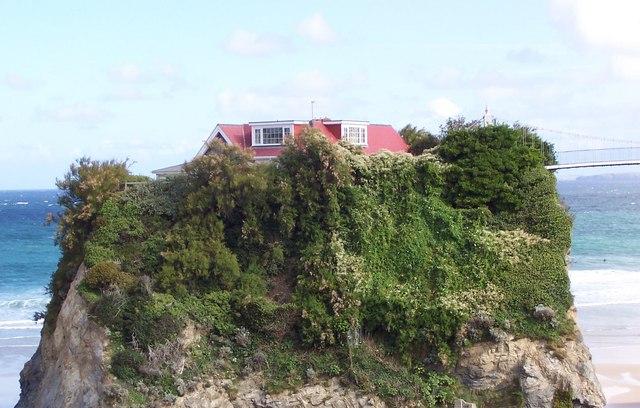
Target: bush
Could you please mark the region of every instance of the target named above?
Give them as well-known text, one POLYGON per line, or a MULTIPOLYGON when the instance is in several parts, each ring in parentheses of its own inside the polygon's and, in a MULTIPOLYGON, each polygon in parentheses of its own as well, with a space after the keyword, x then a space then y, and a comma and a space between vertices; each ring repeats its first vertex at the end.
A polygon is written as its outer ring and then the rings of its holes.
POLYGON ((112 285, 102 291, 102 295, 97 302, 94 303, 91 310, 97 321, 98 321, 105 325, 114 327, 118 331, 122 322, 122 312, 126 309, 129 299, 126 293, 121 289, 114 285, 112 285))
POLYGON ((151 301, 140 299, 134 299, 128 308, 124 313, 123 319, 126 320, 126 334, 129 339, 135 338, 139 346, 143 349, 170 341, 174 340, 182 331, 185 325, 185 318, 182 313, 183 309, 181 304, 173 299, 170 295, 160 296, 154 296, 151 301))
POLYGON ((111 406, 122 406, 128 401, 129 393, 127 389, 118 384, 106 384, 103 389, 103 401, 106 405, 111 406))
POLYGON ((448 190, 447 197, 451 204, 459 208, 487 207, 493 212, 518 210, 525 202, 518 187, 522 176, 530 169, 543 166, 544 159, 541 153, 535 149, 519 144, 519 136, 516 130, 505 125, 478 127, 472 129, 462 128, 450 130, 443 139, 438 149, 440 156, 451 165, 447 171, 448 190))
POLYGON ((574 407, 573 400, 573 396, 571 390, 567 390, 557 389, 554 394, 553 408, 570 408, 574 407))
POLYGON ((111 371, 114 376, 121 380, 131 382, 139 376, 139 368, 147 361, 143 353, 128 348, 126 348, 114 354, 111 361, 111 371))
POLYGON ((120 270, 118 265, 110 261, 106 261, 97 264, 89 269, 85 277, 87 284, 90 288, 103 290, 108 288, 112 285, 122 289, 127 290, 134 286, 136 282, 136 278, 133 276, 120 270))
MULTIPOLYGON (((241 150, 215 142, 207 155, 185 166, 185 175, 163 183, 146 183, 100 200, 91 210, 83 231, 68 229, 67 241, 80 236, 89 269, 85 285, 102 293, 93 310, 100 320, 122 334, 124 341, 150 350, 147 367, 155 364, 154 379, 168 391, 175 392, 175 381, 164 377, 169 357, 184 351, 171 348, 189 320, 209 341, 191 360, 204 371, 214 366, 240 374, 241 364, 270 371, 271 390, 298 385, 306 378, 329 375, 347 375, 398 406, 420 400, 431 405, 448 401, 448 392, 455 387, 449 377, 425 373, 426 362, 445 370, 453 367, 459 347, 467 340, 500 340, 510 336, 557 337, 566 325, 565 312, 572 302, 564 256, 570 242, 571 220, 558 204, 553 177, 543 167, 540 153, 518 144, 517 134, 505 125, 475 129, 451 127, 441 146, 418 156, 385 152, 367 156, 353 147, 335 146, 315 129, 307 129, 287 147, 275 165, 257 165, 241 150), (369 356, 358 350, 360 333, 389 347, 393 363, 373 349, 369 356), (533 311, 541 303, 557 314, 533 311), (310 362, 309 354, 330 356, 310 362), (136 290, 130 290, 137 279, 142 281, 136 290), (164 293, 153 293, 152 282, 164 293)), ((115 359, 126 376, 138 375, 137 360, 115 359)), ((74 266, 67 257, 55 281, 72 276, 74 266)), ((410 144, 421 152, 420 134, 410 144)))

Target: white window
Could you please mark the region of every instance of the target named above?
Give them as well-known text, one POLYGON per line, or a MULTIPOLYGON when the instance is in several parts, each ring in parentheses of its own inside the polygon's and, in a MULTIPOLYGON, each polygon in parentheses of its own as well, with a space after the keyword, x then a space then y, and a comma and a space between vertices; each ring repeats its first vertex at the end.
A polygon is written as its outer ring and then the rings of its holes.
POLYGON ((281 126, 277 127, 262 127, 253 129, 253 146, 268 145, 280 145, 284 143, 284 138, 291 136, 291 127, 288 126, 284 127, 281 126))
POLYGON ((342 126, 342 139, 356 145, 367 145, 367 128, 363 126, 342 126))

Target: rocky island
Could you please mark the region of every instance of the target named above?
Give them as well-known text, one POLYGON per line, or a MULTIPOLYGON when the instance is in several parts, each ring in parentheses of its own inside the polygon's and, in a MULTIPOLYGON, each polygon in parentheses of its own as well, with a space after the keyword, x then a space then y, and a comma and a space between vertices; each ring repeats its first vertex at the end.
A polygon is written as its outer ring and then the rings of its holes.
POLYGON ((80 159, 58 183, 65 212, 59 216, 57 241, 64 252, 50 285, 52 296, 38 350, 21 374, 22 392, 18 407, 176 406, 181 407, 371 407, 388 406, 567 407, 604 407, 605 401, 575 319, 565 259, 571 240, 571 219, 556 195, 554 175, 543 167, 554 155, 521 142, 518 128, 502 125, 482 127, 449 126, 438 146, 415 155, 381 152, 369 156, 350 144, 333 145, 314 129, 305 129, 274 163, 258 164, 243 150, 214 142, 209 154, 185 165, 185 173, 163 181, 143 181, 129 176, 126 162, 80 159))

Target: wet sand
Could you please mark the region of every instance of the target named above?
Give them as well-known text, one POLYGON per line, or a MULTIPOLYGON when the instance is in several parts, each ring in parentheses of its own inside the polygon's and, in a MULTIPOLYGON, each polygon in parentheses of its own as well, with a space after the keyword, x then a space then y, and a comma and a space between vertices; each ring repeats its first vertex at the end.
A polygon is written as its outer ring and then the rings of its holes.
POLYGON ((596 348, 592 349, 593 359, 597 375, 607 400, 606 408, 640 408, 640 346, 625 346, 621 347, 596 348))

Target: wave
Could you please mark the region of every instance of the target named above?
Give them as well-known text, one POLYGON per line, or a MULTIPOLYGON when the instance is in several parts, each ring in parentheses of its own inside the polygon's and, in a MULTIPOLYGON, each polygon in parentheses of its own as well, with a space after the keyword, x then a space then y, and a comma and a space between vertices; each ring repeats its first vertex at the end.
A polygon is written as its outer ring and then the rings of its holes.
POLYGON ((24 320, 16 320, 0 321, 0 330, 40 330, 42 327, 43 319, 36 321, 32 320, 28 320, 22 319, 24 320))
POLYGON ((5 346, 0 345, 0 349, 7 348, 29 348, 31 347, 36 348, 39 346, 36 344, 9 344, 5 346))
POLYGON ((581 270, 577 271, 571 270, 569 274, 571 282, 571 289, 574 296, 574 302, 577 307, 590 307, 614 305, 635 305, 640 304, 640 300, 637 295, 637 288, 640 287, 640 271, 635 271, 616 269, 603 269, 601 270, 581 270))
POLYGON ((11 337, 0 337, 0 341, 12 340, 27 339, 36 339, 41 337, 39 336, 15 336, 11 337))
POLYGON ((640 270, 612 269, 596 269, 574 270, 569 270, 569 274, 572 283, 577 284, 595 283, 620 286, 623 285, 636 283, 640 283, 640 270))
POLYGON ((18 299, 6 300, 0 301, 0 308, 25 309, 38 309, 46 306, 49 302, 49 298, 32 298, 28 299, 18 299))
POLYGON ((605 301, 601 302, 583 303, 576 303, 575 306, 579 308, 594 307, 608 306, 623 305, 639 305, 640 301, 635 300, 637 301, 611 301, 609 302, 605 301))

